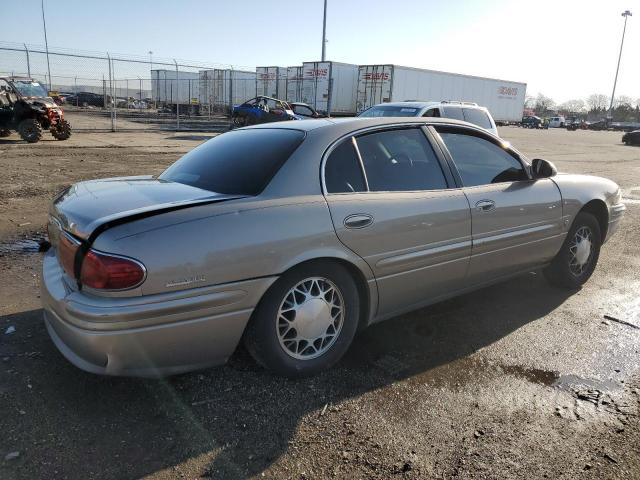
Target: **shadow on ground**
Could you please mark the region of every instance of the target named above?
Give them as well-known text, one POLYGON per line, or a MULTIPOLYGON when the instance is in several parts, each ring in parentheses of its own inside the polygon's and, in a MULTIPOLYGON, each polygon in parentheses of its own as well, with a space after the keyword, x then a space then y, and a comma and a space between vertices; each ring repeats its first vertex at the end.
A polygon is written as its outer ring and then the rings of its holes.
POLYGON ((313 378, 294 381, 275 377, 256 366, 241 348, 226 366, 159 381, 93 376, 74 368, 57 352, 45 333, 40 309, 0 318, 0 326, 16 325, 17 333, 0 339, 0 357, 3 361, 0 377, 1 436, 0 453, 20 451, 20 457, 0 467, 10 478, 138 478, 202 455, 209 459, 208 474, 220 478, 242 478, 259 473, 287 451, 301 417, 310 412, 411 377, 414 381, 436 385, 441 382, 462 381, 479 372, 469 371, 470 363, 462 361, 463 367, 449 369, 446 378, 433 370, 440 366, 461 361, 474 352, 543 317, 566 300, 568 293, 552 289, 537 275, 532 274, 375 325, 358 336, 346 357, 335 369, 313 378))

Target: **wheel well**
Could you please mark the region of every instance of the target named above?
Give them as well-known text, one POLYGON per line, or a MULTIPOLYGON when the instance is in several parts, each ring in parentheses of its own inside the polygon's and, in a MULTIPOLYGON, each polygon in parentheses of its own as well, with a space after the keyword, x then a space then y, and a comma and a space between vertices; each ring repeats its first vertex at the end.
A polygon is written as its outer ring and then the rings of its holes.
POLYGON ((358 330, 365 328, 368 324, 368 320, 370 312, 370 295, 366 280, 360 269, 350 262, 336 257, 319 257, 299 263, 291 267, 285 272, 283 274, 289 271, 311 263, 321 262, 331 262, 339 265, 345 268, 354 280, 358 291, 360 303, 360 314, 358 330))
POLYGON ((590 200, 580 211, 585 212, 592 214, 598 221, 601 233, 601 242, 606 238, 608 226, 608 210, 605 203, 601 200, 590 200))

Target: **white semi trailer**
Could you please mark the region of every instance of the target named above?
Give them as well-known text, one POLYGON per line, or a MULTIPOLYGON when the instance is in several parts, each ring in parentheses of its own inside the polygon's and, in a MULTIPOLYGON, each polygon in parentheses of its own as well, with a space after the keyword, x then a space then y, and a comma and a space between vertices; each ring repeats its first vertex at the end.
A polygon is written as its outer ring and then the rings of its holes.
POLYGON ((201 105, 205 107, 205 111, 209 106, 214 110, 229 111, 232 106, 243 103, 243 102, 256 96, 256 72, 226 69, 211 69, 199 71, 199 100, 201 105))
POLYGON ((292 102, 302 102, 302 94, 303 66, 294 66, 292 67, 287 67, 286 96, 286 100, 292 102))
POLYGON ((257 78, 256 83, 257 95, 262 95, 282 99, 286 96, 287 76, 287 69, 283 67, 276 67, 270 66, 268 67, 256 67, 256 74, 257 78))
POLYGON ((438 101, 449 100, 473 102, 488 108, 496 122, 506 122, 521 121, 523 112, 526 89, 526 83, 430 70, 413 68, 386 64, 388 65, 363 65, 359 67, 357 89, 357 111, 360 112, 376 104, 409 100, 420 101, 438 101))
POLYGON ((196 103, 199 98, 199 74, 195 72, 178 71, 170 69, 155 69, 151 71, 152 98, 157 104, 172 105, 187 105, 196 103))
POLYGON ((302 96, 301 101, 313 106, 318 112, 328 115, 354 115, 356 111, 356 95, 358 76, 358 66, 339 62, 327 61, 323 62, 303 62, 302 96))

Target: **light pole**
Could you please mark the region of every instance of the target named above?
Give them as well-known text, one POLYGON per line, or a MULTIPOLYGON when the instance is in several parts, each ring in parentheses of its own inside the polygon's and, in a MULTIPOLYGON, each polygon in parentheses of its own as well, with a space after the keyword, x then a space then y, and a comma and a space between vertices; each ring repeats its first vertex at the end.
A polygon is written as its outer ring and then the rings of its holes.
POLYGON ((612 112, 618 75, 621 58, 623 48, 624 40, 626 29, 627 20, 629 16, 632 16, 632 14, 629 10, 625 10, 621 15, 625 18, 621 43, 619 55, 616 72, 610 104, 609 115, 612 119, 612 112))
POLYGON ((46 54, 47 60, 47 64, 49 80, 49 91, 51 90, 52 86, 52 82, 50 69, 49 56, 48 45, 46 25, 44 7, 44 0, 41 0, 41 6, 43 25, 45 41, 46 54))
POLYGON ((322 43, 322 50, 321 59, 324 63, 325 59, 326 47, 326 28, 327 6, 327 0, 324 0, 323 26, 322 43))

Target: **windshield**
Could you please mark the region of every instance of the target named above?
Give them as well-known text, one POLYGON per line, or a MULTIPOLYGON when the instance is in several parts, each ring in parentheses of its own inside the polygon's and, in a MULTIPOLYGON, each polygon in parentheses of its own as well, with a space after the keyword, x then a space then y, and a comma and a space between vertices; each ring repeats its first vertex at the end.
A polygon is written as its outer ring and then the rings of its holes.
POLYGON ((420 108, 412 107, 383 105, 379 105, 370 108, 357 115, 363 117, 410 117, 417 116, 420 108))
POLYGON ((302 141, 305 135, 303 131, 284 129, 250 129, 224 133, 206 142, 185 155, 160 175, 160 179, 181 183, 218 193, 253 196, 259 194, 302 141))
POLYGON ((27 81, 22 80, 18 81, 17 80, 12 82, 14 87, 17 89, 20 94, 26 97, 46 97, 48 96, 47 92, 43 86, 37 82, 27 81))

